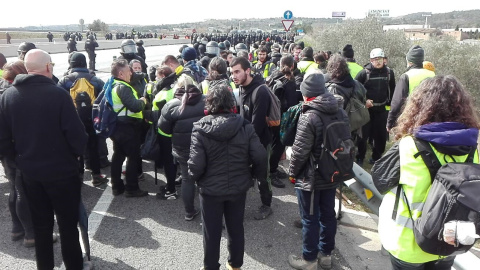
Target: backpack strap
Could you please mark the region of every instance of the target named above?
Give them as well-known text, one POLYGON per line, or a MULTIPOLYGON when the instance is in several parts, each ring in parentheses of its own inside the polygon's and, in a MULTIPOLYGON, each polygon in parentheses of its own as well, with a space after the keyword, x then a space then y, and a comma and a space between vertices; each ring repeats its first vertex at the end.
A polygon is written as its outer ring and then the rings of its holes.
POLYGON ((416 158, 420 155, 422 158, 429 171, 431 178, 431 182, 433 183, 434 178, 438 170, 441 166, 441 164, 431 146, 430 143, 424 140, 416 138, 413 138, 414 141, 416 146, 419 151, 419 152, 414 155, 415 159, 416 158))

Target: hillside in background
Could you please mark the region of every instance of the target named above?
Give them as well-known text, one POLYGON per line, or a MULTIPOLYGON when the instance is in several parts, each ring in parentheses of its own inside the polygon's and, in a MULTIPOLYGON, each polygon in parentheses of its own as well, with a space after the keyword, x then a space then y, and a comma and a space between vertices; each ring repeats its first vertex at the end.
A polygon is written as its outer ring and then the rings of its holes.
MULTIPOLYGON (((209 29, 217 29, 224 32, 227 32, 233 29, 239 29, 244 30, 257 29, 268 30, 275 29, 282 30, 283 26, 281 22, 281 18, 268 18, 266 19, 242 19, 220 20, 211 19, 200 22, 196 22, 177 24, 155 25, 138 25, 112 24, 108 25, 110 31, 130 31, 133 27, 138 31, 146 32, 149 31, 174 30, 174 28, 193 28, 203 32, 209 29)), ((461 11, 455 11, 444 13, 433 14, 428 19, 428 24, 433 28, 462 28, 476 28, 480 27, 480 9, 475 10, 461 11)), ((402 16, 390 18, 380 18, 381 23, 389 25, 400 24, 424 24, 426 19, 422 15, 429 12, 418 12, 402 16)), ((0 29, 0 31, 54 31, 58 32, 69 31, 80 31, 79 25, 73 24, 69 25, 33 26, 18 28, 0 29)), ((311 25, 325 25, 339 22, 339 19, 329 18, 295 18, 294 30, 304 28, 311 28, 311 25)), ((87 30, 88 24, 86 24, 83 30, 87 30)))

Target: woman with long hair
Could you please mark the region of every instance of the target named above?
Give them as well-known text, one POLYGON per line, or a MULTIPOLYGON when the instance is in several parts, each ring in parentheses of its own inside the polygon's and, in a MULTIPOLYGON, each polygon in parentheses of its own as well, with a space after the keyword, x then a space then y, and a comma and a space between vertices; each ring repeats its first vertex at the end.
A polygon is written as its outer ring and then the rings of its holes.
POLYGON ((373 175, 377 171, 393 171, 384 180, 380 177, 373 179, 377 186, 379 182, 385 181, 387 187, 393 187, 397 185, 397 189, 401 188, 397 206, 395 206, 396 197, 399 193, 388 189, 380 207, 379 224, 379 234, 383 246, 390 254, 393 269, 450 269, 453 264, 454 256, 444 257, 423 251, 416 242, 413 229, 413 224, 422 214, 423 207, 432 183, 430 172, 421 155, 417 145, 428 143, 441 164, 465 161, 471 152, 475 152, 473 162, 478 164, 478 154, 476 150, 480 123, 478 115, 470 95, 455 77, 450 76, 438 76, 424 80, 415 90, 408 100, 402 114, 398 120, 398 125, 393 130, 397 143, 384 156, 396 157, 399 161, 396 166, 393 161, 382 163, 382 159, 374 166, 373 175))

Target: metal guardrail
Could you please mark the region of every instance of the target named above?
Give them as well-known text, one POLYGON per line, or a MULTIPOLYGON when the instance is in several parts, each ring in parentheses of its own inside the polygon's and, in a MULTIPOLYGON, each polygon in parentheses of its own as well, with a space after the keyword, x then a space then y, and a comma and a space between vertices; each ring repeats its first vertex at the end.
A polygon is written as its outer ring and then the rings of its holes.
MULTIPOLYGON (((379 193, 373 183, 372 176, 360 166, 355 163, 354 164, 353 170, 355 174, 355 178, 344 182, 358 197, 363 203, 367 206, 378 216, 379 212, 379 207, 383 198, 383 195, 379 193)), ((477 268, 480 264, 480 259, 471 252, 467 252, 467 253, 456 256, 453 267, 457 270, 466 270, 479 269, 477 268)))

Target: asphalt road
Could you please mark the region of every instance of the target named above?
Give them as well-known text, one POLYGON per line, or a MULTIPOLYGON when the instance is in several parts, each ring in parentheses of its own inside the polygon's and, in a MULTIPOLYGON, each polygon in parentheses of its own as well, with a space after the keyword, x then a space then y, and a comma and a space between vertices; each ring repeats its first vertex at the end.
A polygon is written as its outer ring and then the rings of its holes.
MULTIPOLYGON (((86 171, 82 194, 89 218, 91 250, 92 258, 95 269, 113 269, 117 270, 142 269, 199 269, 202 265, 203 253, 201 223, 200 216, 190 222, 185 221, 182 199, 166 201, 157 200, 154 195, 166 181, 159 170, 159 185, 155 185, 153 167, 152 163, 144 162, 143 167, 147 176, 145 181, 139 184, 142 189, 149 191, 150 196, 141 198, 112 197, 110 186, 96 188, 92 186, 90 173, 86 171)), ((285 189, 274 188, 272 208, 274 212, 267 220, 259 221, 253 219, 254 212, 261 203, 259 194, 254 187, 248 193, 244 225, 246 241, 244 269, 291 269, 287 261, 288 254, 301 254, 302 237, 301 230, 293 227, 293 221, 298 218, 298 207, 293 185, 289 183, 285 189)), ((333 270, 359 269, 389 269, 388 257, 381 255, 377 232, 354 227, 339 225, 336 240, 337 242, 333 257, 333 270)), ((2 168, 0 170, 0 247, 0 269, 35 269, 35 259, 34 250, 23 247, 20 242, 10 242, 11 222, 8 201, 9 187, 2 168)), ((100 46, 105 48, 97 52, 97 75, 105 80, 110 74, 110 64, 114 55, 119 55, 119 40, 101 42, 100 46), (114 49, 105 49, 110 42, 114 49)), ((55 64, 55 73, 59 79, 68 67, 66 48, 62 51, 63 44, 52 44, 38 43, 38 47, 50 51, 55 64)), ((170 54, 177 55, 180 45, 160 46, 150 46, 146 40, 147 65, 159 64, 165 55, 170 54)), ((226 239, 222 237, 220 262, 224 270, 228 254, 226 246, 226 239)), ((60 245, 55 243, 55 267, 62 268, 60 245)), ((109 167, 101 171, 109 177, 110 171, 109 167)), ((17 43, 6 49, 16 51, 17 43)), ((283 167, 287 166, 288 161, 283 161, 283 167)), ((5 47, 0 47, 0 52, 4 52, 5 47)), ((111 156, 111 144, 108 140, 110 151, 111 156)), ((17 58, 13 56, 8 62, 17 58)))

